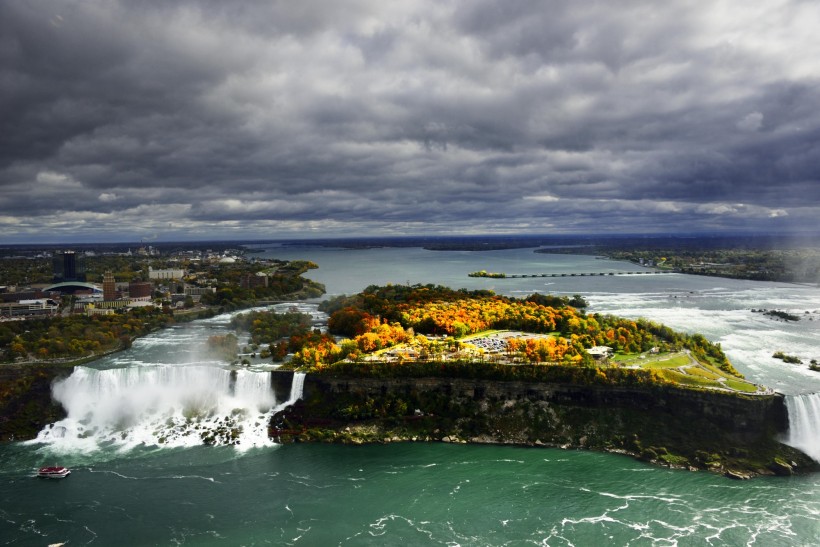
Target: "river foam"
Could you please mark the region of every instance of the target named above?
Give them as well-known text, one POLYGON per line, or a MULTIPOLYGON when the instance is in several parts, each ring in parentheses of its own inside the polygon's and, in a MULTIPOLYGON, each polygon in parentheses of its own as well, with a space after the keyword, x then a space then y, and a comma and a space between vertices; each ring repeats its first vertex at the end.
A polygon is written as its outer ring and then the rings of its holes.
POLYGON ((243 449, 274 444, 268 437, 268 425, 272 414, 301 397, 304 374, 295 374, 291 395, 287 401, 277 401, 271 386, 271 373, 229 369, 205 365, 183 366, 156 365, 100 370, 88 367, 77 367, 72 375, 54 386, 52 395, 66 410, 68 417, 45 428, 34 441, 51 445, 55 449, 90 451, 113 445, 125 450, 138 446, 183 447, 204 444, 236 446, 243 449))
POLYGON ((788 397, 786 401, 789 415, 789 431, 785 442, 790 445, 801 450, 816 461, 820 462, 820 415, 820 393, 814 393, 788 397))

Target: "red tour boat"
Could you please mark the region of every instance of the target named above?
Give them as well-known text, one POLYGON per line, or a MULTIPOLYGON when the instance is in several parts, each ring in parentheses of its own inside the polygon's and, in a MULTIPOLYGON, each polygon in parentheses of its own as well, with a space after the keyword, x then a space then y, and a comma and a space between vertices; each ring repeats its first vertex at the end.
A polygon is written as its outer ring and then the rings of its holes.
POLYGON ((43 478, 64 478, 68 476, 71 472, 68 468, 60 466, 56 466, 52 467, 41 467, 38 471, 37 476, 43 478))

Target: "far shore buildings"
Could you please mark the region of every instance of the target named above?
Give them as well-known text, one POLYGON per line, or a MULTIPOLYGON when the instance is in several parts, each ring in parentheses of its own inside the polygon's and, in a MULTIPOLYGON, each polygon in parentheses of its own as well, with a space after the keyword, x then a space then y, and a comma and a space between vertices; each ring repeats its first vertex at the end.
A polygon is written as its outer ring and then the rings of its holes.
POLYGON ((268 283, 269 279, 267 274, 263 272, 259 272, 255 273, 249 273, 240 277, 240 287, 244 289, 252 289, 264 287, 268 287, 268 283))
POLYGON ((102 296, 98 293, 79 298, 75 303, 74 311, 84 313, 89 316, 96 315, 109 315, 114 313, 118 310, 137 307, 152 306, 153 283, 136 280, 127 284, 121 283, 119 288, 113 275, 110 271, 106 271, 103 276, 103 289, 102 296), (123 299, 122 292, 127 286, 128 296, 123 299))
POLYGON ((149 282, 139 281, 131 281, 128 285, 129 298, 133 301, 150 301, 153 294, 153 284, 149 282))
POLYGON ((156 269, 156 270, 149 266, 149 279, 154 280, 177 280, 182 279, 185 275, 185 271, 181 269, 156 269))
POLYGON ((111 271, 106 271, 103 276, 103 301, 113 301, 117 299, 116 283, 113 275, 111 271))
POLYGON ((9 318, 31 318, 49 316, 56 314, 59 310, 59 306, 57 302, 51 299, 43 298, 39 299, 21 300, 17 302, 4 302, 0 303, 0 317, 9 318))
POLYGON ((55 253, 52 260, 53 268, 53 281, 56 283, 72 281, 81 282, 86 282, 86 273, 84 256, 77 254, 73 251, 69 250, 55 253))
POLYGON ((35 289, 30 287, 22 288, 15 286, 0 286, 0 321, 45 317, 57 314, 59 310, 59 304, 60 298, 58 294, 45 292, 40 289, 35 289))
MULTIPOLYGON (((180 307, 200 303, 202 295, 216 293, 215 279, 209 276, 207 270, 191 273, 179 263, 185 261, 207 262, 211 268, 221 265, 231 265, 244 260, 239 251, 231 251, 239 256, 233 256, 224 251, 220 253, 212 251, 186 251, 165 263, 170 267, 160 268, 148 267, 147 276, 117 283, 114 272, 107 270, 100 277, 96 273, 93 280, 89 279, 86 264, 86 257, 95 255, 94 251, 79 252, 64 250, 47 253, 42 257, 52 259, 53 272, 52 287, 46 282, 33 287, 0 286, 0 320, 20 320, 31 317, 73 313, 92 315, 122 312, 129 308, 158 305, 161 299, 166 305, 168 300, 180 307), (71 309, 62 309, 69 304, 71 309)), ((269 286, 270 280, 267 274, 260 272, 245 274, 237 282, 244 288, 253 289, 269 286)), ((136 254, 151 256, 154 250, 149 247, 136 254)), ((132 256, 130 249, 128 253, 108 253, 106 254, 132 256)))
POLYGON ((190 296, 194 303, 198 303, 201 299, 202 295, 207 294, 211 294, 216 292, 216 288, 212 287, 202 287, 191 285, 186 284, 184 288, 184 296, 190 296))

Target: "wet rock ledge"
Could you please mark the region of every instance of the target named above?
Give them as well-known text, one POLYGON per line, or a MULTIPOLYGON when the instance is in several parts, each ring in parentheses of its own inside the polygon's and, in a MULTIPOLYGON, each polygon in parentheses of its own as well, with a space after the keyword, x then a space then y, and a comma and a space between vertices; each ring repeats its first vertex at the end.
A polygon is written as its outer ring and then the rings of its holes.
MULTIPOLYGON (((542 383, 434 378, 354 378, 324 374, 307 374, 302 400, 272 418, 270 435, 282 442, 382 443, 404 441, 468 442, 599 450, 628 454, 660 465, 690 469, 705 469, 735 478, 747 478, 758 475, 787 475, 817 470, 819 465, 801 452, 778 441, 789 427, 784 397, 780 394, 754 396, 657 386, 647 387, 586 386, 542 383)), ((275 372, 272 381, 279 401, 289 392, 293 372, 275 372)))

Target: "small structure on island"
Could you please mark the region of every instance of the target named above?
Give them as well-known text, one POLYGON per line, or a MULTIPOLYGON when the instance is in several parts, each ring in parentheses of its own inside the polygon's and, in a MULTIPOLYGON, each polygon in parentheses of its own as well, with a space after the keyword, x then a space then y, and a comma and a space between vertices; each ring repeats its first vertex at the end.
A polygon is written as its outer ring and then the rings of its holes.
POLYGON ((605 360, 610 357, 613 353, 613 348, 606 346, 595 346, 586 349, 586 351, 590 356, 599 361, 605 360))

